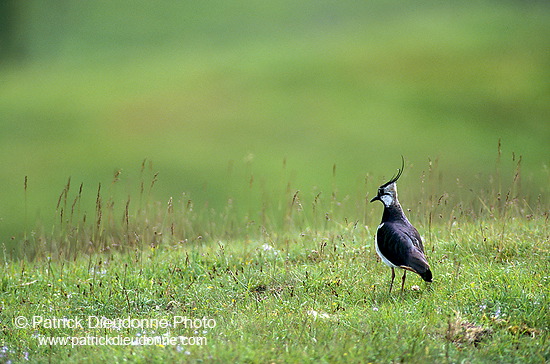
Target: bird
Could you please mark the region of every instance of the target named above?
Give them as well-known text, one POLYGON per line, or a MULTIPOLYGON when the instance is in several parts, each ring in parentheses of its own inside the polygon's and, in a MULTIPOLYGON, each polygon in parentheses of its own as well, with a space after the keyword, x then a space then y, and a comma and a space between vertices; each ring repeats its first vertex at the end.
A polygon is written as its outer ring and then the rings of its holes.
POLYGON ((404 159, 402 155, 402 165, 395 176, 378 188, 377 195, 369 202, 381 201, 384 206, 381 222, 377 229, 375 240, 375 245, 376 251, 383 262, 391 268, 392 273, 389 293, 391 293, 395 276, 395 268, 400 268, 404 270, 402 281, 401 291, 403 293, 407 270, 417 274, 426 282, 432 282, 432 272, 426 258, 421 237, 418 231, 409 221, 405 215, 397 197, 397 188, 396 183, 401 176, 404 168, 404 159))

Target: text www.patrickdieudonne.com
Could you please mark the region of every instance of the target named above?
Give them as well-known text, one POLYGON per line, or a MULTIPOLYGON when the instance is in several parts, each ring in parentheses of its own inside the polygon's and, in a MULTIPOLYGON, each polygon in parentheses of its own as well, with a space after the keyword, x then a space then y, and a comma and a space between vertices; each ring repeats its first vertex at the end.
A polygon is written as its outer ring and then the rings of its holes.
POLYGON ((127 346, 131 345, 140 346, 174 346, 178 345, 187 346, 194 346, 207 345, 207 338, 203 336, 170 336, 164 335, 160 336, 142 336, 130 337, 119 335, 115 336, 54 336, 50 337, 46 336, 38 336, 38 345, 55 346, 70 346, 74 347, 79 346, 127 346))

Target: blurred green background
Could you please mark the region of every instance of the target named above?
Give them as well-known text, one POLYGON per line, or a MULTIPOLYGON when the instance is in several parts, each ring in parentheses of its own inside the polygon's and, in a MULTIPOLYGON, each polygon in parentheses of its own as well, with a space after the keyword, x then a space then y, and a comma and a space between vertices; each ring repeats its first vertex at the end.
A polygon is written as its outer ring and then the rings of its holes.
POLYGON ((0 237, 4 240, 54 216, 58 198, 69 176, 75 189, 82 182, 92 210, 98 183, 125 198, 138 193, 140 182, 160 172, 152 196, 161 201, 180 198, 184 192, 200 203, 223 208, 230 196, 241 204, 260 207, 247 190, 252 174, 264 193, 292 184, 294 190, 373 194, 378 184, 397 170, 402 154, 409 163, 402 182, 415 190, 430 160, 436 161, 447 191, 458 181, 474 190, 487 186, 486 177, 494 172, 499 138, 502 143, 502 159, 510 162, 502 172, 512 175, 518 156, 522 155, 522 178, 530 183, 526 194, 534 196, 548 192, 550 152, 550 7, 546 1, 300 1, 117 1, 3 1, 0 47, 0 237), (116 170, 122 170, 120 186, 110 185, 116 170), (139 174, 143 159, 152 163, 143 176, 139 174), (371 176, 371 185, 365 188, 365 176, 371 176), (23 192, 25 175, 28 179, 27 193, 23 192))

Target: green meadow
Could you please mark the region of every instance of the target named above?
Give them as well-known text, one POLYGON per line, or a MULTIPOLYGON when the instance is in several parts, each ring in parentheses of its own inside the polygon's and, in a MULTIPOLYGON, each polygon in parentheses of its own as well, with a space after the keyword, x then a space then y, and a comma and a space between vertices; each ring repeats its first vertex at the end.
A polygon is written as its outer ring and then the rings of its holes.
POLYGON ((321 362, 459 362, 544 363, 550 359, 549 324, 550 251, 547 204, 528 205, 523 199, 514 197, 514 189, 485 195, 478 210, 474 201, 451 202, 448 196, 430 196, 420 201, 425 207, 403 200, 404 207, 415 207, 409 215, 423 235, 428 259, 434 273, 434 282, 428 285, 415 275, 409 273, 403 293, 398 288, 389 293, 390 270, 376 258, 373 240, 381 206, 364 206, 351 215, 355 202, 337 195, 308 199, 293 191, 283 198, 280 213, 263 213, 260 219, 237 219, 229 208, 220 213, 196 209, 191 201, 147 204, 138 213, 117 215, 106 196, 98 194, 96 213, 85 220, 76 209, 64 215, 54 229, 24 241, 20 260, 5 260, 0 288, 2 297, 2 359, 13 362, 250 362, 254 363, 321 362))
POLYGON ((549 324, 550 250, 549 220, 550 58, 548 51, 550 9, 544 2, 404 3, 389 0, 366 3, 301 2, 170 2, 160 5, 138 0, 130 10, 121 2, 60 3, 53 7, 30 1, 18 6, 18 54, 0 60, 0 302, 0 362, 375 362, 550 362, 549 324), (409 273, 404 292, 389 292, 390 269, 377 259, 373 241, 383 206, 369 203, 377 188, 396 172, 403 154, 407 165, 397 188, 406 213, 423 237, 435 280, 429 285, 409 273))

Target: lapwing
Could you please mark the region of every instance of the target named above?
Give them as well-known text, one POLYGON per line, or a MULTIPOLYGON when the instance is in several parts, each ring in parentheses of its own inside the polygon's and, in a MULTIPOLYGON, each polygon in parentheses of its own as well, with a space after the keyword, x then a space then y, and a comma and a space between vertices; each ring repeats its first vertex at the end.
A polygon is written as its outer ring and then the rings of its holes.
POLYGON ((417 230, 408 220, 397 198, 397 190, 396 183, 403 171, 404 167, 404 160, 402 157, 402 167, 398 171, 396 175, 387 182, 379 187, 377 195, 369 202, 380 201, 384 204, 384 208, 381 223, 378 227, 375 241, 376 251, 383 262, 391 268, 392 272, 390 291, 391 292, 395 275, 395 268, 400 268, 404 270, 401 290, 403 293, 407 270, 413 272, 419 275, 425 282, 432 282, 432 272, 425 256, 423 244, 420 236, 417 230))

